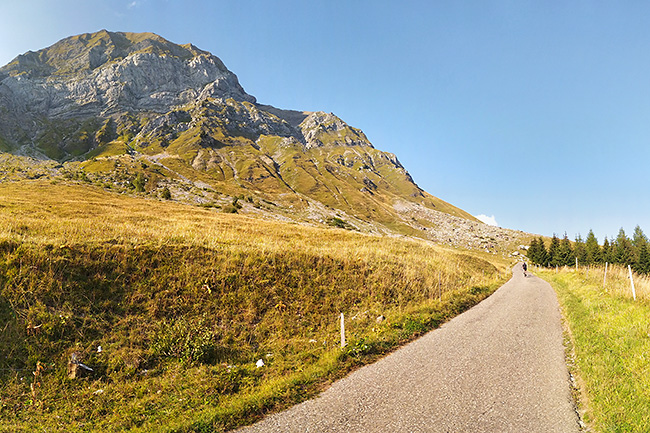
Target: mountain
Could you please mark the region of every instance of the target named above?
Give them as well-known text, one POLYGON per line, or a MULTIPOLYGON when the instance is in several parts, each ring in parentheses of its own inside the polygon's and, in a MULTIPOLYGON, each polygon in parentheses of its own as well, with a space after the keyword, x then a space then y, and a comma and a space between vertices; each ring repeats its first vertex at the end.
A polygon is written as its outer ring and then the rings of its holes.
MULTIPOLYGON (((232 211, 245 212, 270 217, 341 226, 362 231, 406 234, 456 244, 453 234, 464 227, 473 231, 490 230, 468 213, 420 189, 395 155, 375 149, 363 132, 330 113, 285 110, 258 103, 255 98, 244 91, 237 78, 219 58, 190 44, 176 45, 153 33, 121 33, 104 31, 70 37, 39 51, 22 54, 0 70, 0 151, 44 161, 57 161, 58 175, 91 182, 118 191, 134 190, 141 194, 166 197, 232 211)), ((473 243, 484 248, 487 236, 473 237, 473 243)))

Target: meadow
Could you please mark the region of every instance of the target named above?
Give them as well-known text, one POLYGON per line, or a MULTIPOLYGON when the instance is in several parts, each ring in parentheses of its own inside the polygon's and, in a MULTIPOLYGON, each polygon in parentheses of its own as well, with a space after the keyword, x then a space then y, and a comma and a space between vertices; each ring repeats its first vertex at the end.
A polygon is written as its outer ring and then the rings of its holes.
POLYGON ((557 271, 551 270, 537 271, 538 275, 550 282, 556 291, 565 317, 572 352, 569 357, 572 362, 573 375, 578 377, 580 409, 591 432, 647 432, 650 428, 650 330, 650 278, 633 274, 637 300, 633 298, 627 267, 614 266, 608 267, 606 281, 604 267, 586 268, 578 270, 566 268, 557 271))
POLYGON ((481 301, 509 278, 509 263, 489 255, 445 249, 420 240, 366 235, 338 228, 323 229, 300 224, 258 219, 155 199, 111 193, 94 186, 45 180, 0 183, 0 323, 4 324, 0 336, 0 431, 47 431, 225 431, 310 397, 353 369, 373 361, 481 301), (346 316, 347 346, 340 348, 338 319, 341 312, 346 316), (71 369, 79 372, 78 377, 70 378, 71 369), (78 367, 77 362, 88 366, 92 371, 78 367))

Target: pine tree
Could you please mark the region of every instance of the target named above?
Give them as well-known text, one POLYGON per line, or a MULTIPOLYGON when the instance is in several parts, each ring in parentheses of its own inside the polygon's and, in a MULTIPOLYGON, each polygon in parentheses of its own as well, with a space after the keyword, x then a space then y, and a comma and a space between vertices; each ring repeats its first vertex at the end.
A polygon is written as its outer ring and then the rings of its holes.
POLYGON ((548 251, 548 259, 549 265, 554 267, 556 266, 560 266, 560 242, 558 237, 554 234, 551 240, 548 251))
POLYGON ((574 264, 574 259, 573 252, 570 241, 567 234, 565 233, 563 238, 560 242, 559 257, 560 255, 559 262, 559 266, 570 266, 574 264))
POLYGON ((613 245, 610 244, 609 240, 605 237, 602 249, 602 262, 605 263, 609 263, 609 264, 613 263, 613 245))
POLYGON ((621 228, 617 237, 614 244, 614 253, 613 262, 623 265, 633 265, 635 261, 634 258, 634 253, 631 241, 627 237, 623 228, 621 228))
POLYGON ((578 259, 579 266, 583 266, 587 265, 587 257, 585 241, 582 239, 580 233, 576 237, 574 245, 574 252, 573 256, 578 259))
POLYGON ((548 266, 549 256, 545 246, 543 238, 540 236, 538 239, 537 243, 538 247, 538 260, 540 261, 537 263, 543 266, 548 266))
POLYGON ((634 248, 639 248, 643 245, 647 245, 648 243, 648 239, 644 233, 643 232, 639 225, 638 224, 635 228, 632 241, 632 246, 633 244, 634 248))
POLYGON ((638 251, 638 260, 635 265, 635 271, 639 273, 646 274, 650 273, 650 253, 649 248, 647 243, 645 244, 641 244, 638 251))
POLYGON ((585 264, 588 265, 596 263, 603 263, 602 256, 602 252, 598 243, 597 239, 592 230, 590 230, 585 242, 585 249, 586 255, 585 260, 585 264))
POLYGON ((540 236, 538 239, 534 238, 531 241, 527 254, 527 256, 532 263, 534 264, 546 266, 547 255, 543 240, 540 236))
POLYGON ((631 242, 633 251, 633 262, 635 263, 639 261, 641 257, 639 257, 642 246, 646 246, 648 243, 648 239, 638 224, 635 228, 632 240, 631 242))

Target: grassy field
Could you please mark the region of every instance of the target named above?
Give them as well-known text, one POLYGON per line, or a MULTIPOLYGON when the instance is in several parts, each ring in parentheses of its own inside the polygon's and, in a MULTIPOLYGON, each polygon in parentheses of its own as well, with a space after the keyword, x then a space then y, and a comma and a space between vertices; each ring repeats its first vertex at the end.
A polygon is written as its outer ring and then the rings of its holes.
POLYGON ((425 242, 399 238, 369 236, 340 229, 327 229, 255 219, 202 208, 110 193, 94 186, 36 181, 0 183, 0 343, 0 430, 20 432, 45 431, 224 431, 311 397, 337 377, 373 360, 474 305, 494 291, 509 275, 507 263, 488 262, 482 256, 435 247, 425 242), (94 369, 79 378, 68 378, 72 358, 94 369), (339 313, 345 313, 348 347, 339 348, 339 313))
POLYGON ((575 367, 582 393, 581 404, 585 420, 593 432, 646 432, 650 430, 650 281, 635 274, 634 279, 638 301, 633 301, 627 269, 615 267, 608 269, 607 282, 603 288, 604 268, 577 271, 571 270, 537 272, 540 276, 550 282, 556 290, 569 328, 575 354, 575 367))

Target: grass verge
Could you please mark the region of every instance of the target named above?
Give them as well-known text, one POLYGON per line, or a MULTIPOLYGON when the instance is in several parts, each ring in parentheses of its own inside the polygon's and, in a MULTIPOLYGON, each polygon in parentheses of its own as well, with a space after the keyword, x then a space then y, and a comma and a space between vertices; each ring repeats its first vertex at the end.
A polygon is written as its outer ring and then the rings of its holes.
POLYGON ((569 327, 576 357, 575 363, 582 391, 581 402, 584 418, 591 430, 598 432, 647 432, 650 428, 650 320, 650 305, 647 300, 635 301, 621 289, 613 292, 612 287, 629 287, 629 281, 623 274, 608 273, 608 291, 603 290, 603 272, 591 270, 588 274, 585 270, 578 272, 565 270, 558 273, 551 271, 540 271, 539 275, 551 283, 556 291, 569 327))
POLYGON ((81 431, 204 432, 228 430, 311 397, 329 383, 361 365, 366 364, 476 304, 493 292, 505 279, 506 264, 494 264, 473 255, 436 247, 421 241, 369 236, 338 229, 324 229, 255 219, 161 201, 121 196, 90 186, 36 182, 0 183, 0 324, 0 431, 81 431), (348 347, 338 348, 338 317, 342 311, 347 316, 348 347), (70 379, 75 359, 94 370, 70 379))

